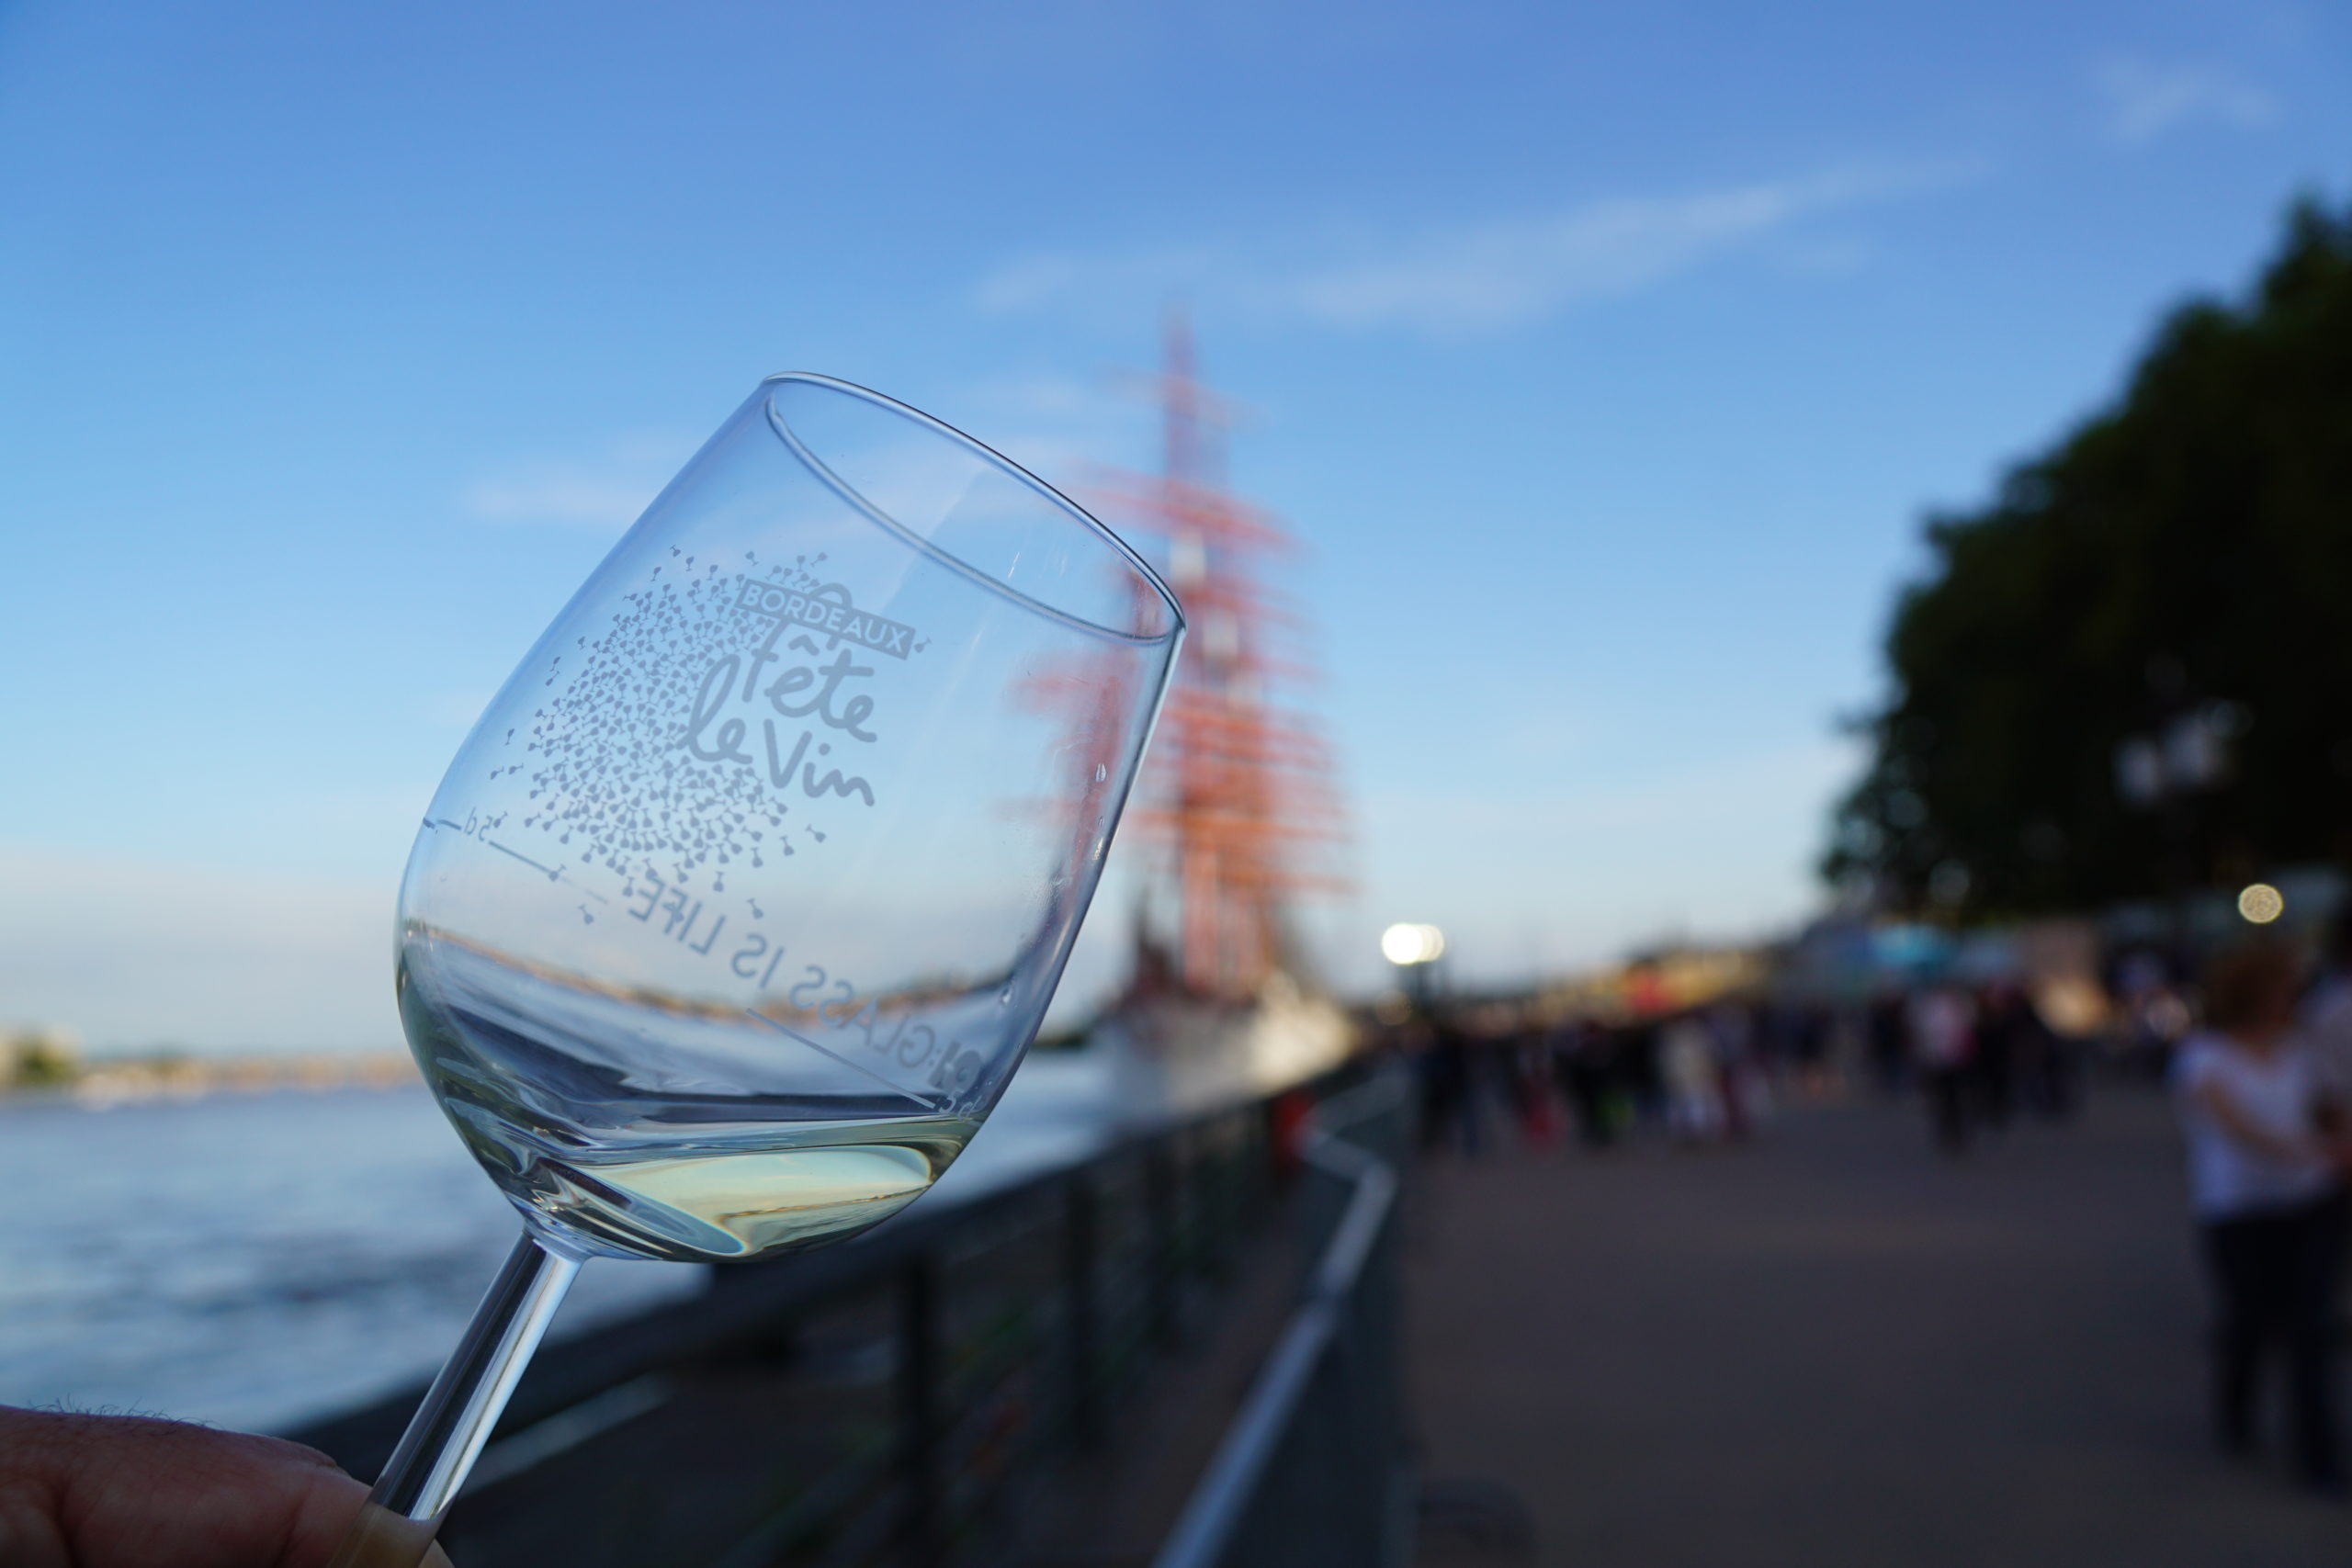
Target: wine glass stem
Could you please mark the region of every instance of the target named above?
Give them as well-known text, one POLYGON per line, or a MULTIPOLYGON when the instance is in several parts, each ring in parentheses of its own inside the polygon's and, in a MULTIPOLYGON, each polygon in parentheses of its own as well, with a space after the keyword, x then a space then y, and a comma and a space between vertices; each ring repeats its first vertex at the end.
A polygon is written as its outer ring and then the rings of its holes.
POLYGON ((470 1470, 579 1268, 581 1259, 550 1250, 527 1231, 509 1255, 458 1345, 432 1385, 328 1568, 413 1568, 424 1559, 444 1514, 470 1470))

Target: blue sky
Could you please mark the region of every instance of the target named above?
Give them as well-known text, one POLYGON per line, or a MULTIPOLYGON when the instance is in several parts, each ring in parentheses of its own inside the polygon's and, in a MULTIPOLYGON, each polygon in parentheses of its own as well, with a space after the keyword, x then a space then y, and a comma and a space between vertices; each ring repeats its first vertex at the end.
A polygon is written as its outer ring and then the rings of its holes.
POLYGON ((1210 378, 1253 411, 1234 448, 1235 479, 1311 544, 1298 583, 1322 620, 1329 714, 1356 804, 1358 900, 1332 915, 1335 973, 1368 984, 1374 931, 1396 918, 1446 925, 1464 975, 1492 979, 1589 962, 1663 935, 1752 935, 1805 912, 1826 806, 1857 761, 1834 723, 1878 691, 1875 643, 1926 510, 1981 498, 2000 468, 2106 398, 2154 321, 2187 291, 2240 287, 2297 189, 2352 195, 2352 28, 2321 4, 1658 6, 1583 10, 1546 4, 469 5, 31 4, 0 13, 0 522, 11 570, 0 622, 0 707, 12 764, 0 778, 0 1016, 72 1026, 95 1044, 390 1044, 389 904, 417 813, 478 706, 646 498, 766 371, 815 368, 888 390, 1065 478, 1083 460, 1148 461, 1152 424, 1116 372, 1150 362, 1161 301, 1191 300, 1210 378))

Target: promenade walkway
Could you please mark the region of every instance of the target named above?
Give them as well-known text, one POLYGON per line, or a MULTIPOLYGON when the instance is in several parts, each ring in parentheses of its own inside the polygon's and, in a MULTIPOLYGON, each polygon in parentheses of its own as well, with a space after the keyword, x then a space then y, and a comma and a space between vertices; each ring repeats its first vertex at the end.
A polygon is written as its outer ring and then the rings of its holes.
MULTIPOLYGON (((2108 1089, 2073 1128, 2022 1127, 1955 1163, 1936 1158, 1911 1108, 1843 1107, 1793 1111, 1758 1145, 1691 1154, 1660 1146, 1431 1159, 1423 1166, 1408 1244, 1409 1367, 1427 1475, 1440 1498, 1495 1483, 1518 1494, 1533 1522, 1535 1561, 1586 1568, 2289 1568, 2352 1562, 2352 1510, 2294 1493, 2277 1461, 2237 1470, 2213 1455, 2204 1438, 2198 1282, 2184 1225, 2177 1160, 2162 1103, 2151 1091, 2108 1089)), ((1494 1559, 1439 1516, 1423 1535, 1423 1567, 1494 1559)))

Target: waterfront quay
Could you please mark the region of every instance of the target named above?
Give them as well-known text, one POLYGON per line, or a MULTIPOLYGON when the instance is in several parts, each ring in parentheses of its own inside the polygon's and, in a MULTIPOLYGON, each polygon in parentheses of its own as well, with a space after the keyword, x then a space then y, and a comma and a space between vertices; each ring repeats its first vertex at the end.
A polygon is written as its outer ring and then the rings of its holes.
POLYGON ((1479 1158, 1434 1154, 1418 1166, 1405 1248, 1408 1364, 1422 1489, 1420 1561, 1430 1565, 1514 1559, 1589 1568, 1962 1568, 2127 1563, 2142 1568, 2341 1563, 2352 1546, 2352 1509, 2293 1491, 2278 1457, 2227 1464, 2207 1438, 2200 1294, 2169 1109, 2154 1089, 2103 1085, 2074 1123, 2018 1125, 1955 1159, 1932 1152, 1923 1112, 1912 1100, 1797 1107, 1752 1141, 1690 1150, 1641 1139, 1615 1148, 1492 1146, 1479 1158))
MULTIPOLYGON (((1411 1110, 1408 1074, 1358 1064, 1287 1092, 1135 1130, 1081 1160, 892 1222, 856 1240, 781 1262, 718 1269, 707 1292, 548 1344, 526 1374, 440 1537, 464 1568, 561 1562, 571 1568, 944 1568, 956 1564, 1234 1568, 1256 1562, 1372 1563, 1408 1540, 1410 1480, 1396 1391, 1396 1195, 1411 1110), (1192 1558, 1170 1563, 1163 1547, 1188 1529, 1199 1545, 1192 1558), (1232 1462, 1237 1431, 1266 1438, 1249 1463, 1232 1462), (1292 1551, 1296 1529, 1324 1548, 1320 1556, 1292 1551)), ((380 1470, 424 1391, 420 1385, 288 1433, 362 1475, 380 1470)))
MULTIPOLYGON (((721 1276, 713 1292, 548 1348, 445 1533, 460 1568, 560 1560, 584 1568, 1821 1568, 2336 1563, 2352 1540, 2352 1509, 2295 1491, 2278 1454, 2225 1463, 2206 1432, 2201 1297, 2169 1106, 2144 1080, 2100 1080, 2068 1120, 2016 1119, 1956 1157, 1938 1151, 1917 1097, 1796 1098, 1742 1138, 1683 1144, 1644 1120, 1606 1148, 1489 1115, 1476 1155, 1440 1134, 1409 1157, 1400 1125, 1342 1158, 1328 1133, 1431 1081, 1408 1066, 1361 1072, 1120 1143, 1091 1160, 808 1258, 721 1276), (1315 1282, 1347 1248, 1352 1213, 1374 1228, 1322 1320, 1315 1282), (1378 1166, 1404 1179, 1390 1208, 1363 1174, 1378 1166)), ((299 1433, 364 1474, 378 1466, 416 1398, 414 1389, 299 1433)))
MULTIPOLYGON (((2278 1455, 2225 1463, 2206 1435, 2202 1299, 2167 1098, 2145 1080, 2103 1076, 2070 1119, 2015 1119, 1955 1156, 1938 1152, 1920 1098, 1789 1096, 1745 1136, 1683 1144, 1645 1118, 1598 1150, 1559 1127, 1488 1113, 1474 1156, 1432 1121, 1416 1156, 1400 1125, 1367 1144, 1403 1180, 1385 1219, 1317 1140, 1371 1106, 1400 1118, 1432 1078, 1402 1062, 1114 1143, 1102 1156, 800 1259, 719 1274, 712 1291, 547 1347, 446 1531, 460 1568, 537 1562, 871 1568, 1219 1568, 1557 1563, 1583 1568, 1693 1568, 2244 1563, 2292 1568, 2343 1560, 2352 1509, 2296 1492, 2278 1455), (1323 1316, 1314 1294, 1359 1210, 1377 1229, 1323 1316), (1315 1320, 1325 1327, 1284 1388, 1277 1372, 1315 1320)), ((298 1432, 364 1475, 378 1468, 417 1396, 410 1390, 298 1432)))

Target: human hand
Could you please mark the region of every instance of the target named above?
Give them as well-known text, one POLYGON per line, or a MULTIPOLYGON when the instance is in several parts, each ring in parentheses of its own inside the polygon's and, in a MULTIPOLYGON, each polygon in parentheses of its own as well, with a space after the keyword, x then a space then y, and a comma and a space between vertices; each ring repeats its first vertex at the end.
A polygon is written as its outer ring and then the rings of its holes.
MULTIPOLYGON (((324 1568, 365 1497, 366 1489, 316 1450, 288 1441, 151 1418, 38 1412, 0 1407, 0 1562, 10 1568, 324 1568)), ((437 1546, 425 1560, 429 1568, 450 1568, 437 1546)))

